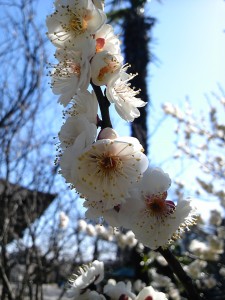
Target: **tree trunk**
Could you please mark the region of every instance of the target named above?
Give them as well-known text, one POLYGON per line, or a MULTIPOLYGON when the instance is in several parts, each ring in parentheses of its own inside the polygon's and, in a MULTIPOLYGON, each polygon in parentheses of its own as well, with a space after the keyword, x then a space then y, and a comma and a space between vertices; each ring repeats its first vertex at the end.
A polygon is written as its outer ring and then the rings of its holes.
MULTIPOLYGON (((136 89, 141 89, 139 96, 144 102, 149 102, 149 99, 147 91, 147 67, 151 59, 148 48, 150 40, 149 33, 153 25, 155 20, 151 18, 145 17, 143 13, 138 13, 139 9, 138 8, 134 9, 131 8, 126 16, 125 16, 123 25, 124 33, 124 47, 125 61, 131 65, 130 72, 134 74, 137 73, 139 74, 132 81, 132 86, 136 87, 136 89)), ((148 151, 147 134, 147 106, 146 106, 139 109, 141 114, 140 117, 135 119, 131 124, 131 132, 132 136, 138 138, 145 150, 146 155, 148 151)))

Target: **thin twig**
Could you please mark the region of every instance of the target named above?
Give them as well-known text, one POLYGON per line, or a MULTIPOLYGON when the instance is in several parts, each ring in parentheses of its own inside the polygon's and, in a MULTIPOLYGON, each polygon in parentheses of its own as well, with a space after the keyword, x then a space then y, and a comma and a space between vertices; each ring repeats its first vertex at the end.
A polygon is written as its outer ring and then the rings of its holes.
POLYGON ((101 86, 97 86, 91 82, 91 84, 95 92, 99 105, 101 113, 102 120, 101 124, 101 128, 103 129, 108 127, 111 128, 112 128, 112 125, 110 117, 109 110, 110 103, 107 98, 108 97, 104 96, 100 87, 101 86))

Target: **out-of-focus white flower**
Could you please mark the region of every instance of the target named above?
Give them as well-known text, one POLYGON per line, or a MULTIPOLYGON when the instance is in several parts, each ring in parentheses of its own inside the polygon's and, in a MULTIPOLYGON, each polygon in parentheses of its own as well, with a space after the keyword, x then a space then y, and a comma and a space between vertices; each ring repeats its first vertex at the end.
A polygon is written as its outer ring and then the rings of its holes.
POLYGON ((160 169, 156 168, 157 169, 149 169, 145 172, 142 180, 137 187, 137 192, 132 194, 129 200, 129 206, 125 205, 121 205, 119 213, 122 219, 126 220, 127 224, 123 224, 126 228, 130 228, 135 234, 136 238, 145 245, 154 250, 161 246, 163 246, 180 237, 180 234, 189 226, 195 224, 196 218, 196 213, 190 200, 180 200, 176 206, 172 201, 166 200, 167 194, 167 190, 170 186, 171 182, 169 176, 160 169))
POLYGON ((124 70, 123 68, 119 73, 115 73, 111 78, 107 85, 106 93, 107 97, 110 102, 115 104, 115 108, 118 113, 124 120, 133 122, 132 121, 141 115, 137 107, 144 107, 147 103, 136 97, 139 93, 139 91, 134 89, 130 87, 129 81, 136 75, 128 74, 124 71, 128 68, 126 66, 124 70))
POLYGON ((194 240, 190 243, 189 250, 200 258, 200 259, 212 261, 215 261, 219 259, 219 254, 223 253, 223 241, 219 240, 214 236, 215 237, 211 236, 213 237, 208 237, 208 244, 204 242, 201 242, 197 240, 194 240))
POLYGON ((48 36, 52 43, 57 47, 61 47, 74 48, 82 50, 82 47, 85 48, 84 46, 87 38, 91 38, 91 35, 95 34, 98 29, 105 23, 106 17, 105 13, 100 9, 95 6, 91 0, 76 0, 74 1, 69 0, 65 1, 59 1, 55 2, 56 10, 54 13, 47 17, 48 36))
POLYGON ((158 288, 171 286, 172 283, 170 278, 168 276, 162 275, 158 273, 157 273, 155 268, 151 268, 149 271, 152 279, 152 285, 154 288, 158 288))
POLYGON ((135 237, 135 234, 130 230, 126 232, 125 237, 126 235, 126 240, 127 246, 131 248, 135 247, 138 241, 135 237))
POLYGON ((107 229, 102 224, 99 224, 95 225, 96 234, 99 235, 103 236, 102 237, 106 235, 107 233, 107 229))
POLYGON ((76 158, 74 157, 70 159, 71 169, 71 179, 70 183, 74 184, 76 190, 88 199, 93 205, 97 201, 102 201, 105 210, 110 209, 125 201, 125 200, 129 195, 129 189, 141 179, 143 173, 146 169, 148 165, 148 159, 143 153, 143 149, 137 138, 121 137, 113 140, 107 139, 99 140, 92 145, 84 149, 83 153, 76 158))
POLYGON ((161 255, 157 255, 156 258, 157 262, 161 265, 163 266, 167 266, 168 264, 164 257, 161 255))
MULTIPOLYGON (((92 201, 86 200, 83 204, 83 206, 87 208, 87 211, 85 213, 85 217, 89 219, 98 221, 100 217, 104 217, 102 218, 110 225, 114 227, 119 227, 123 225, 121 222, 121 214, 118 213, 120 208, 120 205, 113 207, 115 208, 110 209, 106 209, 105 207, 105 203, 102 201, 92 201)), ((123 215, 122 218, 123 220, 123 215)))
POLYGON ((181 300, 181 297, 178 289, 174 287, 171 287, 169 290, 169 296, 174 300, 181 300))
POLYGON ((147 285, 139 279, 138 279, 133 283, 133 287, 134 291, 139 292, 147 285))
POLYGON ((210 212, 210 216, 209 220, 210 224, 217 226, 220 226, 222 222, 223 219, 220 212, 217 210, 211 210, 210 212))
POLYGON ((120 49, 120 41, 116 35, 115 36, 113 28, 112 26, 108 24, 104 24, 101 28, 101 29, 97 31, 95 35, 96 45, 96 52, 99 52, 106 51, 112 54, 120 54, 121 50, 120 49))
POLYGON ((153 287, 149 286, 145 287, 143 289, 138 295, 136 299, 137 300, 144 300, 148 299, 151 300, 149 299, 160 300, 166 300, 168 299, 164 293, 160 292, 154 290, 153 287))
POLYGON ((84 116, 81 116, 77 117, 71 117, 67 118, 65 123, 62 126, 59 133, 59 139, 61 143, 60 145, 61 149, 64 149, 73 145, 76 139, 79 137, 79 139, 85 137, 86 140, 86 144, 89 145, 93 143, 96 137, 97 133, 97 128, 95 124, 91 124, 84 116))
POLYGON ((80 219, 78 222, 78 229, 81 231, 85 231, 87 227, 87 223, 84 219, 80 219))
POLYGON ((224 277, 225 277, 225 267, 221 267, 219 271, 219 274, 224 277))
POLYGON ((205 261, 199 260, 197 259, 195 260, 191 263, 189 265, 185 265, 184 268, 184 269, 192 278, 197 279, 202 277, 202 272, 207 265, 207 262, 205 261))
POLYGON ((118 232, 115 233, 115 238, 119 247, 123 249, 126 247, 132 248, 136 246, 138 242, 136 238, 135 237, 134 233, 131 231, 127 231, 124 235, 123 233, 118 231, 118 232))
POLYGON ((112 282, 108 282, 104 287, 104 294, 105 294, 110 297, 111 300, 116 300, 121 299, 132 300, 136 299, 136 295, 131 292, 131 287, 132 287, 130 282, 124 283, 125 282, 120 282, 116 283, 111 281, 112 282), (124 296, 124 298, 121 297, 124 296))
MULTIPOLYGON (((91 284, 95 284, 95 285, 99 283, 103 280, 104 276, 104 263, 96 260, 89 265, 85 265, 81 267, 79 267, 78 271, 78 275, 76 274, 72 275, 72 276, 69 280, 70 288, 68 291, 68 296, 71 297, 75 297, 75 299, 84 299, 82 298, 79 298, 79 294, 81 296, 88 288, 91 284)), ((84 298, 85 299, 92 299, 90 298, 84 298)))
POLYGON ((203 279, 203 282, 205 286, 209 289, 210 289, 216 286, 217 284, 217 283, 216 279, 212 276, 211 277, 203 279))
POLYGON ((86 233, 91 236, 96 236, 96 231, 95 227, 91 224, 88 224, 86 228, 86 233))
POLYGON ((87 89, 90 82, 90 64, 88 60, 80 52, 76 51, 76 52, 71 50, 66 52, 62 49, 58 49, 56 55, 56 56, 60 61, 54 68, 51 74, 52 80, 52 89, 53 93, 57 95, 61 95, 59 98, 58 102, 66 106, 77 93, 80 89, 83 91, 87 89))
POLYGON ((209 248, 206 243, 199 241, 195 239, 193 240, 192 240, 189 246, 189 250, 193 253, 197 255, 198 255, 203 252, 206 251, 208 251, 209 248))
POLYGON ((163 207, 164 205, 158 204, 163 200, 166 201, 163 195, 163 197, 158 198, 153 198, 161 208, 152 209, 152 205, 146 204, 145 208, 141 212, 137 221, 135 228, 131 228, 134 232, 137 239, 141 241, 144 244, 152 249, 156 249, 161 246, 165 246, 175 240, 179 238, 181 233, 187 228, 187 229, 196 222, 196 214, 195 210, 192 206, 192 203, 188 200, 180 200, 174 210, 173 212, 172 209, 168 212, 172 205, 166 205, 167 209, 163 207), (161 218, 159 215, 159 209, 161 212, 161 218), (166 215, 165 213, 166 209, 167 211, 166 215), (155 211, 157 213, 154 215, 155 211), (143 220, 140 219, 143 217, 143 220))
POLYGON ((179 108, 175 106, 170 103, 164 103, 162 107, 165 113, 172 116, 177 118, 179 120, 183 120, 184 118, 184 114, 179 108))
POLYGON ((71 107, 66 110, 64 114, 67 116, 75 117, 83 115, 90 123, 97 124, 97 120, 98 102, 95 94, 93 90, 91 94, 89 91, 78 91, 76 95, 72 98, 71 103, 71 107))
POLYGON ((211 251, 216 253, 218 254, 222 254, 224 251, 224 241, 219 239, 218 238, 216 235, 210 235, 207 237, 208 243, 209 241, 209 246, 211 251))
POLYGON ((91 78, 94 84, 98 86, 107 85, 113 74, 118 73, 122 65, 123 58, 122 55, 118 54, 112 54, 106 51, 104 51, 96 53, 91 62, 91 78))
POLYGON ((64 229, 67 228, 69 221, 69 217, 65 214, 66 213, 62 211, 61 213, 60 211, 59 220, 60 220, 59 224, 60 228, 64 229))

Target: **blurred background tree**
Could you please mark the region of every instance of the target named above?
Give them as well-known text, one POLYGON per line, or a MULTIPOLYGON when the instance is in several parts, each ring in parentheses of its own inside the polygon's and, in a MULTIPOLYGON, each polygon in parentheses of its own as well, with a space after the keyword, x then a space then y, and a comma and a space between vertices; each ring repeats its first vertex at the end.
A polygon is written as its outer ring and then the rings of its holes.
MULTIPOLYGON (((152 17, 145 14, 145 7, 148 1, 146 0, 128 0, 130 1, 113 0, 111 3, 111 9, 108 15, 109 21, 120 26, 122 34, 122 49, 124 54, 125 62, 131 65, 128 71, 133 74, 138 74, 138 76, 134 77, 132 81, 132 86, 136 87, 136 89, 140 89, 139 97, 145 102, 150 103, 149 87, 150 83, 148 79, 148 74, 147 70, 149 65, 152 61, 153 56, 150 50, 150 47, 152 30, 156 20, 152 17)), ((148 153, 148 138, 147 115, 147 106, 139 108, 140 112, 140 117, 135 119, 131 124, 131 136, 138 138, 144 149, 146 154, 148 153)))

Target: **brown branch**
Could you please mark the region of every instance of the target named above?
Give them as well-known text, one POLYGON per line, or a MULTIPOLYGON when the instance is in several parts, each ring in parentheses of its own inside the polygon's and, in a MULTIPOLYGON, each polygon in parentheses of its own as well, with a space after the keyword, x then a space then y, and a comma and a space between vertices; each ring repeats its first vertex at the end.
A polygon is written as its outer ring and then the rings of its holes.
POLYGON ((186 291, 189 300, 203 300, 204 298, 198 294, 197 290, 191 278, 186 274, 181 265, 174 255, 171 252, 168 248, 166 249, 162 249, 160 246, 157 250, 166 260, 173 273, 175 274, 180 281, 184 287, 186 291))
POLYGON ((101 127, 102 129, 107 128, 107 127, 112 128, 112 125, 110 117, 109 110, 110 103, 107 98, 108 97, 104 96, 100 87, 101 86, 97 86, 91 82, 91 84, 96 95, 99 105, 101 113, 102 120, 101 123, 101 127))

